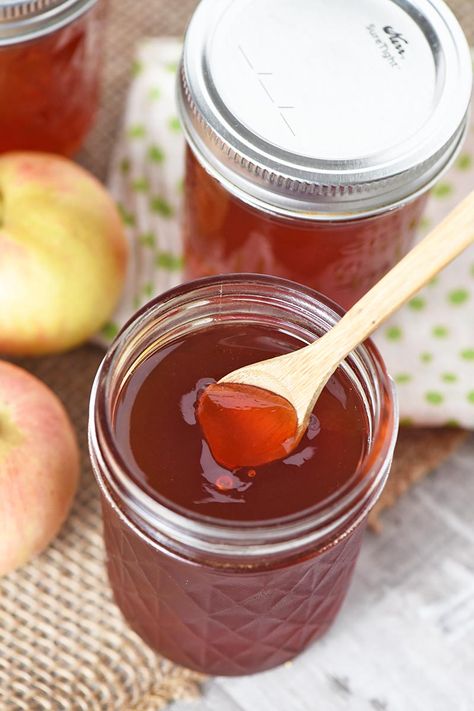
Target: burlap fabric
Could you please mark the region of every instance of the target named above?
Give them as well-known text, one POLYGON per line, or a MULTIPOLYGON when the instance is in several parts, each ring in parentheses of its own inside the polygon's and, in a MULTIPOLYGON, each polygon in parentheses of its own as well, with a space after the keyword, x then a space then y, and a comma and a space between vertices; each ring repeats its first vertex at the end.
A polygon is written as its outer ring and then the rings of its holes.
MULTIPOLYGON (((21 570, 0 581, 0 711, 157 711, 173 699, 198 693, 200 677, 154 655, 124 623, 112 601, 104 571, 100 516, 97 492, 88 461, 86 439, 88 398, 92 379, 102 355, 99 349, 89 346, 63 356, 25 361, 21 363, 51 386, 63 400, 77 428, 83 456, 82 480, 72 513, 61 534, 43 555, 21 570)), ((195 0, 110 0, 109 31, 107 41, 103 103, 97 124, 81 156, 81 161, 100 177, 104 178, 125 95, 133 48, 137 39, 146 35, 181 34, 195 0)), ((404 431, 399 444, 392 480, 384 503, 391 505, 399 494, 437 464, 464 436, 457 432, 404 431)), ((474 0, 451 0, 470 38, 474 42, 474 0)))

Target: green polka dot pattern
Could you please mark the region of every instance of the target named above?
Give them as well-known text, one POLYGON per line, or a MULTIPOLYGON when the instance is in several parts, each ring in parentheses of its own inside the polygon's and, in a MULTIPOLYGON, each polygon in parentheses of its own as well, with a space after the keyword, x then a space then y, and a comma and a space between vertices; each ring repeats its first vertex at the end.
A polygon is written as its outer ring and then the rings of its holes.
POLYGON ((148 158, 152 161, 157 163, 161 163, 165 160, 165 155, 162 149, 155 145, 151 145, 148 150, 148 158))
MULTIPOLYGON (((132 85, 125 113, 124 125, 114 156, 109 187, 117 201, 130 243, 131 254, 129 278, 123 299, 112 321, 105 326, 99 337, 102 343, 109 343, 133 311, 157 294, 180 283, 183 278, 184 260, 181 239, 184 163, 184 138, 175 101, 175 75, 179 64, 181 45, 177 40, 161 39, 142 42, 130 71, 132 85)), ((435 278, 375 334, 374 338, 394 379, 399 393, 401 420, 406 425, 434 425, 474 427, 474 246, 435 278)), ((453 166, 432 189, 426 212, 421 221, 419 232, 421 238, 446 215, 474 185, 474 119, 466 141, 453 166)))
POLYGON ((132 75, 136 77, 137 76, 143 71, 143 64, 140 60, 136 59, 132 61, 132 75))
POLYGON ((147 233, 140 235, 138 238, 139 242, 144 246, 152 248, 155 247, 156 243, 155 235, 152 233, 147 233))
POLYGON ((132 189, 136 191, 137 192, 147 192, 149 188, 149 183, 147 179, 143 178, 140 178, 133 181, 132 182, 132 189))
POLYGON ((447 327, 443 326, 434 326, 432 330, 432 334, 434 338, 442 339, 447 338, 449 334, 449 330, 447 327))
POLYGON ((167 218, 171 217, 173 214, 173 209, 169 202, 165 198, 161 196, 157 196, 152 198, 150 202, 150 206, 152 211, 157 213, 167 218))
POLYGON ((421 297, 416 297, 409 301, 408 303, 408 307, 413 310, 418 311, 419 311, 425 308, 426 304, 426 300, 421 297))
POLYGON ((453 187, 451 183, 445 182, 440 182, 433 188, 432 192, 433 196, 437 198, 445 198, 453 193, 453 187))
POLYGON ((437 406, 442 404, 444 399, 443 395, 441 393, 433 391, 429 391, 431 392, 427 392, 425 397, 427 402, 428 402, 433 405, 437 406))
POLYGON ((148 98, 152 101, 158 100, 161 96, 161 92, 159 88, 157 87, 151 87, 148 92, 148 98))
POLYGON ((136 124, 131 126, 128 130, 128 134, 130 138, 136 139, 140 139, 145 137, 146 133, 146 129, 144 125, 138 124, 136 124))
POLYGON ((391 341, 400 341, 403 337, 403 333, 401 328, 397 326, 392 326, 388 328, 387 328, 385 332, 386 338, 391 341))
POLYGON ((173 131, 177 132, 181 131, 181 125, 179 119, 176 117, 171 117, 168 122, 168 125, 171 131, 173 131))
MULTIPOLYGON (((470 412, 474 401, 474 246, 432 280, 426 288, 407 303, 375 337, 377 343, 398 387, 401 415, 416 424, 474 427, 474 413, 470 412)), ((462 198, 474 184, 474 131, 472 131, 467 144, 451 170, 433 189, 425 216, 420 227, 420 237, 440 221, 462 198)))
POLYGON ((457 382, 458 378, 458 376, 454 373, 443 373, 441 376, 443 382, 448 383, 453 383, 457 382))
POLYGON ((103 326, 102 331, 102 335, 108 340, 113 340, 119 331, 119 326, 114 322, 108 322, 103 326))
POLYGON ((473 159, 471 153, 462 153, 459 157, 456 162, 456 166, 458 170, 466 171, 470 170, 473 166, 473 159))
POLYGON ((468 289, 461 288, 450 292, 448 295, 448 299, 451 304, 456 306, 462 304, 469 299, 470 295, 468 289))
POLYGON ((394 376, 394 378, 396 383, 400 385, 409 383, 412 379, 412 376, 408 373, 400 373, 394 376))

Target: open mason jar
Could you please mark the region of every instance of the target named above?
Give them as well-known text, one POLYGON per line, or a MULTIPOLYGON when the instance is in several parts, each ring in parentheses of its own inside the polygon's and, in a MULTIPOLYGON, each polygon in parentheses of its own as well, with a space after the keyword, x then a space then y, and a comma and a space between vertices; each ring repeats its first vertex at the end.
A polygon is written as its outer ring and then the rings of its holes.
POLYGON ((94 119, 98 104, 106 0, 0 0, 0 153, 12 150, 37 150, 71 155, 79 148, 94 119))
MULTIPOLYGON (((295 485, 304 504, 287 515, 269 516, 266 502, 252 517, 244 517, 243 508, 223 506, 221 517, 181 503, 184 495, 197 484, 181 462, 185 456, 191 468, 202 466, 203 452, 192 461, 193 444, 183 440, 160 442, 160 430, 153 422, 154 412, 160 409, 172 420, 182 411, 189 424, 189 409, 159 388, 142 422, 139 447, 150 448, 151 462, 167 461, 177 494, 175 499, 161 485, 151 486, 151 477, 141 478, 128 448, 129 423, 123 420, 124 391, 137 403, 149 383, 146 362, 165 353, 169 369, 166 382, 179 383, 194 368, 196 377, 219 377, 222 370, 179 352, 181 346, 226 327, 226 347, 234 335, 245 350, 250 333, 260 328, 264 343, 281 336, 302 346, 323 334, 341 317, 337 306, 309 289, 284 280, 256 275, 230 275, 186 284, 156 298, 135 315, 115 341, 99 369, 92 392, 90 414, 90 454, 101 493, 108 574, 116 601, 128 623, 154 650, 178 663, 209 674, 237 675, 261 671, 291 659, 330 627, 347 593, 369 511, 381 493, 390 469, 398 423, 395 393, 380 356, 370 340, 353 352, 341 367, 345 391, 340 396, 358 397, 366 425, 364 451, 342 485, 330 465, 331 494, 316 502, 310 500, 297 466, 282 475, 289 500, 295 485)), ((340 459, 351 434, 332 423, 334 462, 340 459)), ((310 461, 306 474, 315 478, 320 468, 317 458, 310 461)), ((274 507, 286 506, 284 489, 274 501, 274 507)), ((221 501, 223 488, 216 483, 216 500, 221 501)), ((261 483, 272 488, 273 474, 261 483)), ((272 489, 263 489, 263 503, 268 497, 272 489)), ((229 362, 218 365, 230 371, 229 362)), ((218 361, 209 351, 209 361, 218 361)), ((237 479, 235 471, 226 477, 237 479)))
POLYGON ((453 14, 441 0, 224 0, 202 0, 187 29, 178 87, 179 108, 188 146, 186 167, 184 236, 187 278, 242 271, 274 274, 308 285, 348 308, 388 271, 410 248, 425 205, 427 191, 452 161, 465 134, 472 79, 471 60, 467 42, 453 14))

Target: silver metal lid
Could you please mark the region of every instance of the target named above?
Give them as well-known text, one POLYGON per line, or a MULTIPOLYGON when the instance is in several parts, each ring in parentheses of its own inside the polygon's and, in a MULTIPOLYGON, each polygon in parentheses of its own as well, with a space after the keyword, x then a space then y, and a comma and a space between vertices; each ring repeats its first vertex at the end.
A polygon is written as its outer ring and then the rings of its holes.
POLYGON ((178 90, 180 113, 188 141, 202 164, 234 194, 247 202, 275 213, 318 219, 335 219, 377 212, 407 200, 427 189, 454 157, 465 133, 472 83, 471 57, 466 39, 451 10, 440 0, 218 0, 202 0, 187 29, 178 90))
POLYGON ((0 0, 0 47, 14 44, 42 36, 58 29, 74 20, 95 4, 98 0, 0 0))

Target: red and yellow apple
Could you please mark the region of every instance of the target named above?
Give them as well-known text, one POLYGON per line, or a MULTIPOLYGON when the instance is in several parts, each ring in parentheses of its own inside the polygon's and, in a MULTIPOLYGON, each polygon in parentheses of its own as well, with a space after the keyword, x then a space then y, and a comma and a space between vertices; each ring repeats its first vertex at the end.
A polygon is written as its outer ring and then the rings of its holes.
POLYGON ((0 575, 4 575, 22 565, 44 549, 58 532, 68 513, 76 490, 79 473, 79 453, 74 430, 62 405, 54 393, 38 379, 23 369, 4 361, 0 361, 0 575))
POLYGON ((85 170, 68 159, 48 154, 19 152, 0 155, 0 354, 35 355, 62 351, 73 347, 86 340, 108 320, 119 298, 124 282, 127 257, 127 247, 121 218, 113 201, 103 186, 85 170))

